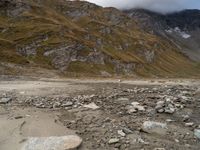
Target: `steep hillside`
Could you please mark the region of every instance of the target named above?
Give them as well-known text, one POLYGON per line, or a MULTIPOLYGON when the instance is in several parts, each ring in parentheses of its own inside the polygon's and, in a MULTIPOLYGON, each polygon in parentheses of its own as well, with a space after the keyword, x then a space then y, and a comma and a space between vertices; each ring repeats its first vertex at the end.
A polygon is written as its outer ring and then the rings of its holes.
MULTIPOLYGON (((16 64, 22 67, 24 66, 28 67, 43 68, 53 70, 58 70, 63 74, 75 76, 79 75, 88 76, 98 75, 102 76, 121 75, 154 77, 152 76, 173 77, 179 77, 198 76, 200 72, 199 67, 197 70, 197 64, 186 57, 171 41, 150 32, 146 32, 136 21, 124 13, 114 8, 103 8, 87 2, 58 0, 0 0, 0 68, 4 69, 3 73, 16 73, 15 68, 12 64, 16 64)), ((16 72, 19 74, 22 72, 16 72)))
POLYGON ((173 42, 180 50, 182 52, 188 56, 191 59, 195 61, 200 62, 200 35, 199 37, 200 31, 200 10, 186 10, 179 12, 164 15, 140 9, 132 9, 134 10, 129 10, 125 11, 129 16, 133 18, 137 23, 147 31, 153 33, 173 42))

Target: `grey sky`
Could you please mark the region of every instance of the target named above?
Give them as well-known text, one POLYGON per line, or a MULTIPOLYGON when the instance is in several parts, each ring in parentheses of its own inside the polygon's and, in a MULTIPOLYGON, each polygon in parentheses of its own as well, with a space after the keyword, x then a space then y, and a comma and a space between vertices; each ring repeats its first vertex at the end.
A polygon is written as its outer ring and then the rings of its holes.
POLYGON ((165 13, 169 12, 178 11, 184 9, 199 9, 200 7, 200 0, 87 0, 87 1, 106 7, 115 7, 121 9, 137 8, 141 8, 148 9, 153 11, 165 13))

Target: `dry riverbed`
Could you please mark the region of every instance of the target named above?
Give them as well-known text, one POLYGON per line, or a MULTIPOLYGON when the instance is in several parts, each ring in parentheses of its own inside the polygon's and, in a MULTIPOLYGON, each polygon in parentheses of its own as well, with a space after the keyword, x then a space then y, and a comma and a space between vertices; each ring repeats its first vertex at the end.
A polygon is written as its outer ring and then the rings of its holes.
POLYGON ((21 77, 0 77, 0 150, 55 150, 71 149, 88 150, 157 150, 185 150, 189 149, 194 150, 199 150, 200 146, 200 80, 125 80, 109 79, 105 80, 83 79, 33 79, 21 77))

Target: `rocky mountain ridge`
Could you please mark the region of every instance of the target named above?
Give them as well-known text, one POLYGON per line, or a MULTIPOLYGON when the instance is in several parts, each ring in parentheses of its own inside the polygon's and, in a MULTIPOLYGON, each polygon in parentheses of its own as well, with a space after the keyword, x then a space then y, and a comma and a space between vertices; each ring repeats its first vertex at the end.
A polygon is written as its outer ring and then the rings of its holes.
POLYGON ((40 68, 44 68, 52 70, 56 70, 65 75, 70 74, 73 76, 81 75, 86 76, 111 76, 115 75, 155 77, 155 76, 170 77, 183 77, 198 76, 200 70, 196 62, 188 58, 188 56, 183 54, 176 44, 162 36, 146 31, 138 21, 128 14, 114 8, 104 8, 87 2, 56 0, 13 0, 2 0, 0 4, 0 62, 1 74, 22 74, 16 71, 12 64, 16 64, 22 66, 40 68))
POLYGON ((188 56, 188 57, 194 61, 200 62, 200 46, 199 42, 200 40, 199 36, 200 30, 200 10, 185 10, 165 15, 152 12, 146 10, 138 9, 134 9, 132 10, 126 10, 125 13, 126 13, 140 24, 141 27, 145 29, 145 31, 150 32, 172 41, 180 50, 182 52, 188 56))

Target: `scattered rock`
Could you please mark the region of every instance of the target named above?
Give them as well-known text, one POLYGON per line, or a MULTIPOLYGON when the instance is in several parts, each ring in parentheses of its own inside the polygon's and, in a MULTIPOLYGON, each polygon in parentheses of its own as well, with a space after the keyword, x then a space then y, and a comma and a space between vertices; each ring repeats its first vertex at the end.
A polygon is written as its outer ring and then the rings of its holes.
POLYGON ((169 108, 165 108, 165 113, 173 114, 175 112, 175 108, 171 107, 167 107, 169 108))
POLYGON ((61 103, 59 102, 55 102, 53 105, 54 110, 55 108, 59 108, 61 105, 61 103))
POLYGON ((94 102, 91 103, 87 105, 85 105, 82 107, 89 108, 95 110, 101 107, 97 106, 94 102))
POLYGON ((192 122, 188 122, 190 123, 185 123, 185 126, 187 127, 191 127, 195 124, 192 122))
POLYGON ((22 150, 71 150, 77 148, 81 145, 82 141, 83 140, 79 137, 75 135, 67 135, 69 136, 55 137, 34 137, 28 138, 23 147, 22 150))
POLYGON ((158 110, 162 109, 165 105, 165 102, 163 101, 158 101, 156 105, 155 109, 158 110))
POLYGON ((170 123, 171 122, 175 122, 175 120, 169 119, 165 119, 167 120, 165 121, 170 123))
POLYGON ((141 106, 140 103, 136 102, 133 102, 131 103, 134 109, 135 108, 137 110, 141 111, 145 111, 145 110, 144 106, 141 106))
POLYGON ((123 132, 126 134, 132 134, 133 132, 133 131, 127 128, 123 128, 123 132))
POLYGON ((118 134, 123 137, 127 136, 126 135, 123 131, 124 130, 118 130, 118 134))
POLYGON ((0 100, 0 104, 5 104, 9 103, 12 99, 13 98, 1 98, 0 100))
POLYGON ((175 142, 177 143, 181 142, 177 139, 175 139, 175 142))
POLYGON ((69 107, 73 105, 73 102, 69 102, 71 101, 67 102, 63 104, 62 103, 62 107, 69 107))
POLYGON ((110 144, 114 144, 119 142, 119 139, 115 138, 111 138, 108 142, 110 144))
POLYGON ((170 98, 166 98, 166 100, 164 101, 158 101, 156 105, 155 110, 159 113, 165 113, 163 112, 167 113, 172 114, 175 112, 176 108, 176 107, 173 103, 170 98))
POLYGON ((189 118, 189 115, 183 115, 183 120, 184 122, 189 120, 190 116, 189 118))
POLYGON ((122 98, 118 98, 117 101, 129 101, 129 99, 127 98, 120 97, 122 98))

